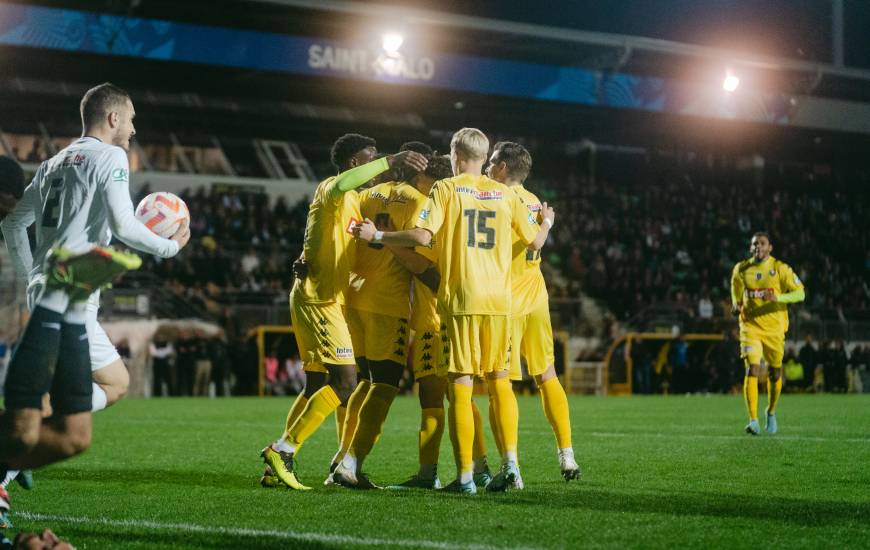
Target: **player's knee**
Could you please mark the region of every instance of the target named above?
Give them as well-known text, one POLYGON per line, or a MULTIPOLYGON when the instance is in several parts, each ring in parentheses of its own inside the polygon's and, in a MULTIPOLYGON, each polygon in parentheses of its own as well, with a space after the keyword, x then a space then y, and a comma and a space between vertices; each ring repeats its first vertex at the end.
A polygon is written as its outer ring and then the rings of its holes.
POLYGON ((747 375, 750 376, 758 377, 760 369, 759 365, 755 364, 749 364, 746 368, 747 375))
POLYGON ((550 365, 545 372, 539 375, 535 375, 534 378, 536 385, 539 386, 551 379, 556 378, 557 374, 553 365, 550 365))
POLYGON ((307 398, 309 398, 323 387, 326 381, 326 374, 318 372, 306 372, 305 387, 302 394, 307 398))
POLYGON ((369 362, 372 375, 372 382, 375 383, 387 384, 398 387, 404 372, 404 367, 399 363, 387 360, 369 362))
POLYGON ((89 426, 78 426, 68 432, 62 447, 62 451, 66 457, 73 457, 86 451, 91 446, 92 438, 92 432, 89 426))
POLYGON ((330 384, 343 405, 346 404, 356 387, 356 377, 351 375, 341 375, 343 376, 331 377, 330 384))
POLYGON ((446 391, 446 379, 435 376, 427 376, 419 380, 419 399, 421 408, 443 408, 444 404, 444 399, 446 391))
POLYGON ((122 360, 119 359, 111 364, 92 373, 93 381, 101 387, 106 395, 106 406, 109 406, 124 398, 128 392, 130 381, 128 370, 122 360))
POLYGON ((777 381, 780 379, 782 370, 780 367, 769 367, 768 372, 769 378, 773 381, 777 381))

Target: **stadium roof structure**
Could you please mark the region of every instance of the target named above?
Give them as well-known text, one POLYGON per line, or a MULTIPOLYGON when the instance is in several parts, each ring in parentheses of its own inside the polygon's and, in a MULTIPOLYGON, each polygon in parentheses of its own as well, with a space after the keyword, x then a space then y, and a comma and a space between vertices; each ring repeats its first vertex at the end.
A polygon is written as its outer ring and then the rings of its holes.
POLYGON ((56 95, 66 89, 71 100, 85 84, 113 78, 148 98, 143 125, 160 113, 168 126, 185 120, 191 126, 223 126, 225 130, 280 133, 292 122, 301 133, 330 134, 344 126, 399 128, 410 134, 425 128, 445 129, 475 123, 506 137, 524 135, 534 139, 580 140, 588 136, 613 143, 680 142, 752 150, 762 148, 845 144, 865 148, 870 92, 864 68, 835 64, 833 50, 816 52, 817 62, 786 56, 755 56, 714 47, 635 35, 622 35, 554 25, 415 8, 395 8, 385 3, 326 0, 190 1, 181 3, 164 0, 116 1, 44 0, 37 5, 1 4, 0 9, 50 10, 33 20, 54 22, 63 7, 66 24, 85 17, 90 34, 63 33, 64 38, 79 37, 75 44, 58 48, 57 32, 12 35, 0 23, 0 63, 7 78, 0 79, 0 94, 21 112, 38 108, 41 116, 56 107, 20 97, 25 91, 56 95), (366 51, 370 61, 378 59, 378 30, 404 24, 410 59, 429 58, 435 66, 431 82, 385 75, 348 74, 354 56, 366 51), (726 61, 739 68, 746 88, 762 100, 750 107, 722 95, 720 73, 726 61), (682 80, 701 80, 714 91, 715 101, 686 99, 682 80), (726 125, 738 125, 739 132, 710 132, 710 116, 726 125), (839 119, 804 122, 799 118, 840 111, 839 119), (277 44, 296 48, 273 56, 268 48, 277 44), (48 79, 68 83, 51 92, 48 79), (344 67, 335 59, 344 47, 344 67), (498 77, 485 83, 484 73, 498 77), (245 40, 263 40, 248 47, 245 40))

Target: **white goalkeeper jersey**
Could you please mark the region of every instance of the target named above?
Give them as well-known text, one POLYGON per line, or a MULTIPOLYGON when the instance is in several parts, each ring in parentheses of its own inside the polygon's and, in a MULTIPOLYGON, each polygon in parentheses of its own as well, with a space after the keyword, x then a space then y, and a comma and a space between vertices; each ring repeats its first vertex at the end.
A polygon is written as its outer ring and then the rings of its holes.
POLYGON ((94 137, 84 137, 75 141, 52 158, 42 163, 15 209, 0 225, 17 272, 33 281, 41 275, 46 257, 54 245, 61 245, 72 250, 85 249, 92 244, 109 245, 113 234, 121 241, 136 250, 166 258, 174 256, 178 251, 178 243, 154 234, 135 218, 129 187, 129 165, 126 153, 122 148, 104 143, 94 137), (36 249, 31 253, 26 230, 32 223, 36 223, 36 249))

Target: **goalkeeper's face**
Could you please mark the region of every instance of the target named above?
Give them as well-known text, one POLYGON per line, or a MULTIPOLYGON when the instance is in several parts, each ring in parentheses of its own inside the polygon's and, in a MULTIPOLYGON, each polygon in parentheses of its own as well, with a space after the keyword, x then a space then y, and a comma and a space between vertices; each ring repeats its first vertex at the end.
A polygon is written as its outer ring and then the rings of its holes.
POLYGON ((754 236, 751 241, 750 252, 754 259, 759 262, 766 260, 769 257, 772 250, 772 245, 767 237, 762 235, 760 236, 754 236))

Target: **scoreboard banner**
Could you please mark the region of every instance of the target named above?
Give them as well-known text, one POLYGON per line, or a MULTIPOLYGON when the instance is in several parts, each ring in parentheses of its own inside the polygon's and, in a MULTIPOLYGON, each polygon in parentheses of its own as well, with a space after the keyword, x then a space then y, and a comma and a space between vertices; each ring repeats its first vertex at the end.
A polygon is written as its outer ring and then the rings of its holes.
POLYGON ((225 66, 305 75, 356 79, 400 85, 408 85, 594 106, 691 115, 788 125, 790 109, 788 99, 780 94, 760 94, 748 91, 729 95, 719 86, 704 86, 654 77, 596 71, 580 67, 533 63, 465 55, 428 53, 387 52, 375 47, 346 44, 316 38, 97 13, 85 11, 0 3, 0 45, 38 48, 156 60, 225 66))

